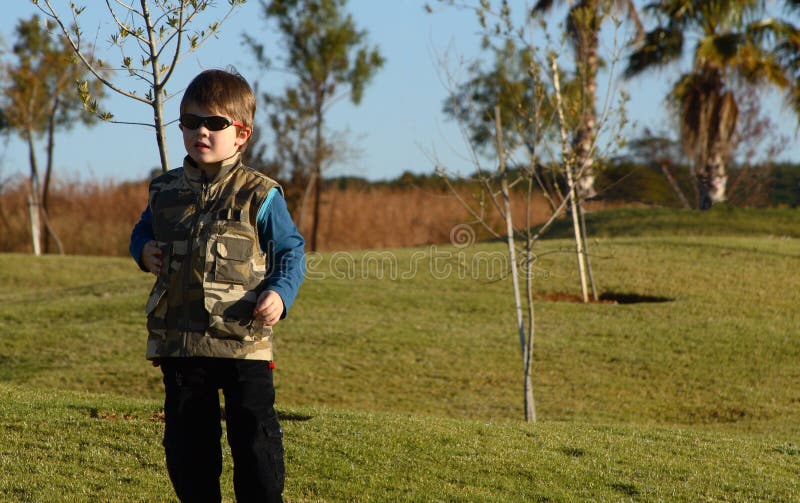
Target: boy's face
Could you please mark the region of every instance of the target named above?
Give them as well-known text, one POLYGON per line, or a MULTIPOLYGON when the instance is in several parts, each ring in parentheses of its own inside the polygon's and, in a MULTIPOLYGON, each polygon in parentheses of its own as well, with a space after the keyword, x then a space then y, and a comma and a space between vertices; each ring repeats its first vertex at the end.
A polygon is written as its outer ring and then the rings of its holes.
MULTIPOLYGON (((235 155, 250 136, 251 129, 232 125, 216 131, 210 130, 207 124, 200 124, 196 129, 191 129, 181 123, 180 128, 183 134, 184 145, 188 155, 201 166, 218 163, 235 155)), ((184 114, 191 114, 202 117, 214 116, 219 114, 214 113, 209 109, 192 104, 188 104, 184 110, 184 114)))

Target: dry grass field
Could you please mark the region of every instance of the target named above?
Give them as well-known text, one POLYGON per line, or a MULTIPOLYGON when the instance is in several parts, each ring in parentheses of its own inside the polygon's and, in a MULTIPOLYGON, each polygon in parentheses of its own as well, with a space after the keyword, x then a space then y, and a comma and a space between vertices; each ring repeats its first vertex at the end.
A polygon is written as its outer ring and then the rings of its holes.
MULTIPOLYGON (((377 249, 448 243, 454 230, 460 225, 474 223, 475 217, 462 206, 465 201, 478 212, 483 205, 485 218, 496 231, 502 231, 503 225, 491 201, 481 201, 479 191, 463 187, 458 189, 461 201, 451 191, 412 186, 398 187, 376 185, 367 187, 329 188, 322 193, 318 251, 377 249)), ((51 226, 61 241, 66 254, 126 256, 130 231, 147 203, 147 182, 113 184, 109 182, 55 182, 49 200, 49 218, 51 226)), ((30 253, 32 248, 25 181, 17 181, 0 188, 0 252, 30 253)), ((544 221, 550 214, 549 206, 541 196, 535 196, 529 216, 532 224, 544 221)), ((525 221, 525 195, 518 193, 513 195, 514 220, 521 223, 525 221)), ((294 218, 301 223, 301 232, 308 238, 311 228, 310 203, 301 220, 298 209, 293 211, 294 218)), ((475 224, 478 239, 492 237, 490 232, 475 224)), ((47 251, 57 253, 56 244, 51 239, 47 251)))

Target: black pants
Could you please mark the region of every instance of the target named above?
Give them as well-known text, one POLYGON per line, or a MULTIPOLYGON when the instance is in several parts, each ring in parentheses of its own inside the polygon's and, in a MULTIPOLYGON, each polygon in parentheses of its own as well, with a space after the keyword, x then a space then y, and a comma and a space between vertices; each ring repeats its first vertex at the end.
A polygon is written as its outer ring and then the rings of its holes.
POLYGON ((234 489, 238 502, 281 502, 285 476, 283 456, 282 433, 274 406, 274 389, 272 371, 266 361, 206 358, 174 358, 161 360, 165 389, 165 432, 163 442, 169 475, 177 495, 182 502, 219 502, 221 498, 219 478, 222 471, 221 431, 219 389, 223 389, 228 440, 231 449, 234 466, 234 489))

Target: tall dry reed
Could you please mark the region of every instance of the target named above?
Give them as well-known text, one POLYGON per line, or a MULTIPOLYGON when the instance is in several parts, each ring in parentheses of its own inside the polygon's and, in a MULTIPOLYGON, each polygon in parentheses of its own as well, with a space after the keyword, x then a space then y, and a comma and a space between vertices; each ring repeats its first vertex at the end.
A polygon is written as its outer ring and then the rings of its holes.
MULTIPOLYGON (((474 219, 453 194, 447 191, 414 187, 369 186, 357 188, 328 188, 322 194, 318 243, 320 251, 388 248, 447 243, 457 226, 471 223, 478 239, 488 239, 492 234, 473 223, 474 219)), ((131 231, 147 202, 147 183, 75 182, 56 182, 51 190, 48 215, 51 226, 62 241, 65 253, 87 255, 126 255, 131 231)), ((27 201, 27 184, 23 179, 7 183, 0 194, 0 252, 32 253, 32 246, 27 201)), ((543 221, 551 212, 541 196, 534 199, 530 219, 535 223, 543 221)), ((501 232, 504 227, 491 202, 483 201, 485 218, 496 231, 501 232)), ((514 194, 512 203, 516 222, 521 225, 525 220, 524 195, 514 194)), ((480 199, 467 188, 459 188, 460 197, 480 212, 480 199)), ((301 231, 309 239, 311 216, 306 213, 301 231)), ((54 254, 58 250, 51 239, 47 251, 54 254)))
MULTIPOLYGON (((147 202, 147 183, 79 182, 67 182, 57 181, 51 189, 48 204, 48 219, 51 227, 62 243, 66 254, 95 255, 126 255, 131 230, 147 202)), ((27 200, 29 192, 27 181, 15 180, 6 185, 0 197, 0 251, 30 253, 33 249, 27 200)), ((47 250, 50 254, 58 251, 53 239, 49 239, 47 250)))
MULTIPOLYGON (((461 201, 452 192, 426 189, 415 187, 393 187, 380 186, 364 188, 332 189, 324 191, 321 200, 321 215, 318 242, 321 250, 377 249, 447 243, 456 230, 469 223, 478 239, 490 238, 492 234, 476 222, 476 218, 462 205, 463 200, 486 220, 491 228, 502 233, 503 225, 491 202, 481 201, 479 197, 465 188, 458 189, 461 201)), ((531 214, 531 222, 541 222, 551 213, 542 196, 534 199, 531 214)), ((513 218, 519 223, 525 222, 525 210, 524 197, 520 194, 514 194, 512 205, 514 210, 513 218)), ((311 227, 310 211, 305 213, 301 230, 305 236, 309 236, 311 227)))

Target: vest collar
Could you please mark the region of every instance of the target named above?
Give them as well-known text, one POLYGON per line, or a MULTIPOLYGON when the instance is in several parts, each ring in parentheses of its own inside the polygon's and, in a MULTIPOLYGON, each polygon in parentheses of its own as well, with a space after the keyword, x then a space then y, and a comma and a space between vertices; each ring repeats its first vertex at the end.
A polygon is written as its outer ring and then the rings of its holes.
POLYGON ((225 179, 232 169, 241 163, 241 153, 236 153, 231 157, 218 163, 219 167, 216 174, 213 178, 209 178, 204 170, 198 167, 196 162, 188 155, 184 158, 183 166, 184 176, 190 188, 194 191, 200 191, 203 185, 215 184, 225 179))

